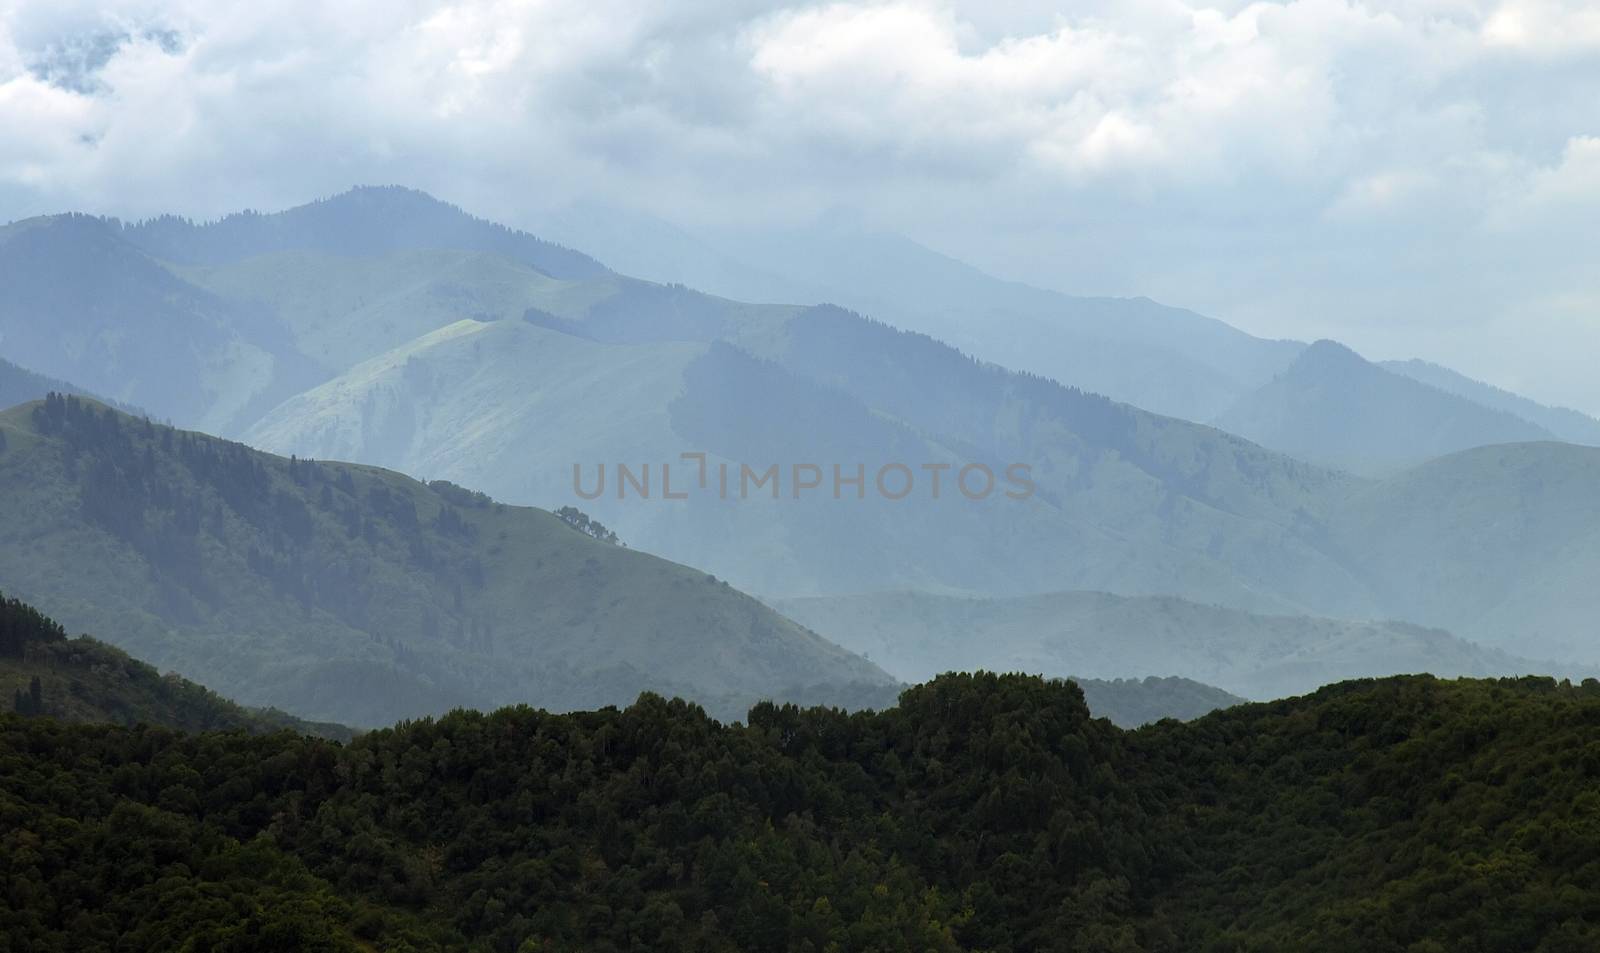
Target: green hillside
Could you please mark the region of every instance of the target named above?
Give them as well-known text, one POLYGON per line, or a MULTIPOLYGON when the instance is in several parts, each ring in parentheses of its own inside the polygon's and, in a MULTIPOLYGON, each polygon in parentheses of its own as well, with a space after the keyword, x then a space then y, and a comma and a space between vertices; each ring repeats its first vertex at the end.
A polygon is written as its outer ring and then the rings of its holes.
POLYGON ((974 598, 915 592, 882 593, 772 600, 777 610, 875 661, 896 677, 915 683, 943 672, 990 668, 1060 677, 1186 676, 1250 699, 1272 699, 1309 692, 1331 681, 1418 671, 1444 676, 1510 675, 1557 670, 1555 663, 1528 661, 1457 638, 1447 632, 1399 622, 1364 622, 1300 616, 1261 615, 1169 597, 1128 597, 1099 592, 1066 592, 1008 598, 974 598))
POLYGON ((349 740, 353 732, 337 724, 307 722, 276 710, 243 708, 192 682, 173 674, 165 675, 116 648, 86 636, 70 639, 58 624, 16 600, 0 597, 0 707, 21 714, 54 718, 75 723, 99 723, 129 726, 144 724, 189 731, 218 730, 272 731, 284 729, 339 740, 349 740))
POLYGON ((1067 683, 986 674, 949 676, 905 692, 898 707, 872 715, 761 705, 744 725, 719 725, 694 706, 649 695, 626 709, 555 715, 524 708, 450 714, 369 733, 344 746, 283 733, 257 737, 62 725, 49 719, 0 716, 0 810, 6 818, 0 934, 9 950, 714 950, 1040 950, 1210 953, 1483 951, 1487 953, 1579 953, 1600 945, 1600 841, 1594 780, 1600 776, 1600 682, 1571 686, 1546 679, 1447 682, 1417 677, 1340 684, 1303 698, 1231 709, 1188 724, 1168 721, 1131 733, 1090 717, 1079 689, 1067 683))
POLYGON ((456 707, 531 702, 554 710, 626 702, 645 688, 736 701, 735 714, 759 697, 804 697, 808 685, 886 684, 886 674, 703 572, 588 537, 547 512, 507 506, 449 484, 428 485, 376 468, 273 457, 224 440, 150 424, 74 398, 53 398, 0 413, 0 574, 11 591, 78 631, 89 631, 166 670, 175 670, 246 704, 276 706, 312 717, 365 726, 456 707))

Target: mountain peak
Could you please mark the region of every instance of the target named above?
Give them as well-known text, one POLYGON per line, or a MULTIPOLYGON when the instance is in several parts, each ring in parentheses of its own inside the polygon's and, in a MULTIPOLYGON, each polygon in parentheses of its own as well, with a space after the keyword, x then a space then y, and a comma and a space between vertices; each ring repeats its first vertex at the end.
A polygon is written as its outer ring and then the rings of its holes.
POLYGON ((1306 363, 1310 364, 1336 362, 1352 365, 1372 366, 1362 356, 1349 347, 1335 340, 1329 339, 1319 339, 1310 344, 1303 350, 1296 363, 1306 363))
POLYGON ((1219 426, 1270 448, 1311 461, 1373 476, 1470 447, 1551 439, 1548 431, 1529 421, 1446 392, 1375 365, 1341 343, 1321 339, 1307 347, 1287 370, 1216 419, 1219 426))
POLYGON ((534 268, 553 277, 571 280, 609 275, 606 266, 584 254, 470 214, 462 209, 421 191, 397 185, 373 186, 358 186, 329 197, 273 213, 246 211, 201 224, 174 218, 157 219, 124 227, 123 236, 159 259, 188 264, 217 265, 274 252, 315 251, 361 258, 422 249, 448 249, 496 254, 534 268))

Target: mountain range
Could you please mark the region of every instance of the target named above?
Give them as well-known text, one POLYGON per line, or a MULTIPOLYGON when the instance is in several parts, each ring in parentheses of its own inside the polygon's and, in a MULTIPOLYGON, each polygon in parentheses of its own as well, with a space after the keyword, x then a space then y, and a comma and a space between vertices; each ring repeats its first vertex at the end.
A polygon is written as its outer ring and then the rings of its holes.
POLYGON ((429 485, 378 468, 278 458, 223 440, 150 423, 77 398, 52 397, 0 413, 0 574, 10 592, 48 611, 72 630, 93 632, 163 669, 172 669, 250 705, 270 705, 319 719, 366 727, 453 707, 536 701, 550 709, 628 702, 648 687, 703 698, 738 716, 758 697, 798 697, 815 684, 836 692, 895 685, 879 668, 813 634, 706 573, 594 538, 550 513, 492 502, 487 496, 444 483, 429 485))
POLYGON ((736 299, 837 305, 872 316, 896 327, 933 336, 983 360, 1057 380, 1162 414, 1205 421, 1288 365, 1303 344, 1256 338, 1214 319, 1146 299, 1073 296, 1000 279, 902 236, 877 230, 843 215, 826 216, 817 223, 772 230, 730 229, 697 234, 642 213, 587 202, 547 214, 540 227, 564 241, 587 249, 623 272, 664 283, 676 283, 736 299))
MULTIPOLYGON (((1562 414, 1492 407, 1363 360, 1337 345, 1260 342, 1208 319, 1141 301, 1088 305, 1034 289, 998 288, 988 277, 887 237, 878 291, 914 310, 939 302, 1007 302, 1003 321, 954 323, 1047 356, 1051 334, 1094 334, 1145 354, 1088 363, 1127 367, 1179 353, 1238 370, 1212 406, 1257 440, 1101 396, 1063 367, 1028 373, 974 358, 937 339, 831 305, 753 304, 625 276, 576 251, 480 220, 413 191, 365 188, 284 213, 235 215, 207 225, 170 218, 132 225, 74 216, 12 224, 0 237, 0 266, 25 284, 27 307, 0 305, 0 330, 21 364, 283 455, 360 461, 486 491, 496 499, 554 509, 576 504, 634 545, 775 599, 904 589, 988 599, 1083 591, 1180 598, 1257 614, 1405 620, 1531 657, 1597 662, 1585 622, 1600 605, 1579 581, 1600 565, 1600 514, 1588 498, 1600 459, 1526 416, 1566 420, 1562 434, 1583 429, 1562 414), (697 479, 700 459, 708 470, 779 467, 781 486, 725 501, 697 479), (1031 492, 969 501, 950 484, 960 472, 1002 474, 1023 465, 1031 492), (865 499, 796 487, 797 466, 864 474, 865 499), (655 474, 652 499, 618 499, 618 465, 655 474), (888 499, 872 478, 899 466, 918 483, 907 499, 888 499), (125 342, 126 328, 148 311, 163 333, 125 342), (666 463, 677 488, 696 477, 690 499, 665 499, 666 463), (600 498, 582 499, 603 465, 613 478, 600 498), (931 277, 919 296, 891 292, 924 271, 931 277), (1017 304, 1048 327, 1022 334, 1017 304), (1345 387, 1351 420, 1331 409, 1345 387), (931 496, 935 471, 946 479, 943 497, 931 496)), ((839 288, 870 285, 873 255, 811 256, 797 237, 792 266, 839 272, 839 288)), ((751 239, 747 251, 769 266, 784 258, 751 239)))
POLYGON ((830 636, 906 681, 915 682, 946 672, 980 669, 1097 677, 1179 672, 1243 697, 1261 700, 1305 694, 1331 681, 1416 672, 1449 676, 1500 676, 1532 673, 1593 674, 1596 670, 1521 659, 1462 640, 1446 632, 1403 623, 1260 615, 1168 597, 1131 597, 1092 592, 1067 592, 999 599, 980 599, 912 592, 776 600, 772 605, 789 617, 830 636))

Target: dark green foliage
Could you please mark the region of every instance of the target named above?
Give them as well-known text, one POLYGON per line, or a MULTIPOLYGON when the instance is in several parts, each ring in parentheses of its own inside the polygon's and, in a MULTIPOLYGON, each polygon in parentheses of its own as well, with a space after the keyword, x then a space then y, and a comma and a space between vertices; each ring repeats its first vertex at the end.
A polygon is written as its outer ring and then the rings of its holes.
POLYGON ((904 693, 899 707, 873 715, 759 704, 744 725, 719 725, 696 706, 647 694, 631 707, 557 716, 522 707, 405 723, 340 746, 310 738, 63 727, 48 720, 0 718, 0 816, 6 819, 0 930, 16 950, 109 949, 223 948, 550 950, 678 950, 1485 951, 1592 951, 1600 937, 1600 683, 1574 687, 1544 679, 1444 682, 1424 677, 1342 684, 1303 699, 1237 708, 1188 725, 1168 722, 1130 734, 1089 716, 1076 686, 1026 676, 950 675, 904 693))
POLYGON ((45 710, 43 699, 42 684, 37 675, 31 677, 27 690, 18 688, 15 693, 14 711, 19 714, 25 716, 35 716, 43 714, 45 710))
POLYGON ((451 504, 458 507, 482 509, 489 507, 493 501, 487 494, 468 489, 446 480, 435 480, 427 482, 429 487, 451 504))
POLYGON ((573 506, 565 506, 555 511, 555 515, 578 531, 601 541, 621 546, 619 536, 600 522, 591 518, 587 514, 573 506))
POLYGON ((62 627, 30 606, 15 599, 0 597, 0 659, 22 659, 27 649, 35 645, 63 641, 67 637, 62 627))

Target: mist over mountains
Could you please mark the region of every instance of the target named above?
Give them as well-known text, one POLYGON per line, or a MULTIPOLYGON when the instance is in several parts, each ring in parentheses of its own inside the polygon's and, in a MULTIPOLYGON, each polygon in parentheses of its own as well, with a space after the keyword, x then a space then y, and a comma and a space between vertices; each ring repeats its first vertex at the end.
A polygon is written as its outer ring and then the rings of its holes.
POLYGON ((1511 411, 1483 404, 1371 363, 1335 341, 1317 341, 1305 349, 1288 368, 1259 389, 1242 398, 1214 421, 1217 426, 1279 451, 1356 473, 1383 476, 1449 453, 1488 445, 1558 440, 1551 431, 1511 411))
MULTIPOLYGON (((0 265, 23 292, 0 309, 7 357, 171 419, 287 456, 368 463, 549 509, 577 503, 631 544, 771 598, 827 597, 886 590, 1009 600, 1072 590, 1182 599, 1265 616, 1403 620, 1514 653, 1579 665, 1600 661, 1585 631, 1599 598, 1575 582, 1600 565, 1600 515, 1587 492, 1600 458, 1558 438, 1588 433, 1586 420, 1441 372, 1370 364, 1337 343, 1261 342, 1208 318, 1141 299, 1078 299, 999 281, 900 239, 836 224, 814 234, 742 236, 733 255, 641 226, 627 244, 598 216, 586 235, 642 267, 788 303, 753 303, 627 276, 580 251, 502 227, 404 188, 362 188, 284 213, 244 213, 203 225, 169 217, 130 225, 74 215, 12 224, 0 234, 0 265), (793 488, 794 464, 950 472, 1025 465, 1033 491, 1025 499, 944 497, 838 499, 793 488), (777 497, 665 499, 662 464, 690 473, 684 454, 703 454, 707 465, 788 472, 777 497), (621 464, 657 472, 654 499, 580 498, 573 474, 621 464)), ((1107 676, 1181 675, 1153 648, 1107 676)))
POLYGON ((534 698, 553 710, 628 702, 647 688, 674 690, 735 716, 758 698, 804 699, 807 688, 892 687, 884 672, 702 572, 585 535, 549 513, 504 505, 452 484, 428 485, 376 468, 278 458, 220 439, 150 424, 86 401, 54 396, 0 413, 0 569, 10 592, 50 610, 72 630, 93 632, 165 669, 175 669, 246 704, 271 706, 361 727, 467 706, 493 707, 534 698))

